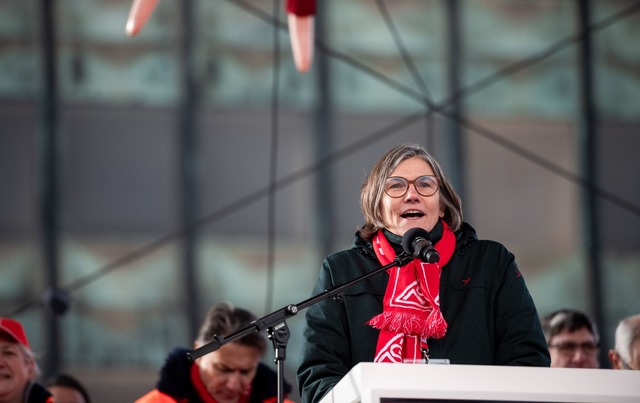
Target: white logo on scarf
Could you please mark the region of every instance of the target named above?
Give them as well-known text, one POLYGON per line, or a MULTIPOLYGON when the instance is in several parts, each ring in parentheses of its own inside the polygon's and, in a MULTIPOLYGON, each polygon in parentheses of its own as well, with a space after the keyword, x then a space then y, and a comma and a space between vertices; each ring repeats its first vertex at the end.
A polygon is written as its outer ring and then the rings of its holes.
POLYGON ((403 362, 402 351, 402 347, 404 335, 398 334, 390 340, 388 342, 384 347, 380 349, 373 362, 392 362, 399 363, 403 362))
POLYGON ((405 308, 410 309, 414 309, 425 310, 425 307, 428 306, 427 300, 424 296, 417 280, 410 284, 403 290, 399 294, 394 291, 395 298, 390 302, 391 306, 405 308))

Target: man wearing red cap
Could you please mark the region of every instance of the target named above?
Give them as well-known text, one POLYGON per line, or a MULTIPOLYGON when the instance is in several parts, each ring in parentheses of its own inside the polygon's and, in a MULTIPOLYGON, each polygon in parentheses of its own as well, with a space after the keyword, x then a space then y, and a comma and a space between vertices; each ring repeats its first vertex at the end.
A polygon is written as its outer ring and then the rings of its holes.
POLYGON ((33 353, 30 348, 27 337, 21 324, 17 321, 7 318, 0 318, 0 403, 54 403, 51 395, 44 387, 35 381, 39 372, 33 353))

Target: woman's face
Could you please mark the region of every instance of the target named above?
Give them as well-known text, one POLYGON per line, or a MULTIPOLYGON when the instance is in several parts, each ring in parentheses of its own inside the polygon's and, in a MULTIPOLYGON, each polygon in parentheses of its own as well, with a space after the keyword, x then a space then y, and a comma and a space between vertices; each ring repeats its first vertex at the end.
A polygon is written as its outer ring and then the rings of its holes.
POLYGON ((13 401, 13 399, 18 399, 15 401, 22 401, 22 396, 26 386, 32 378, 34 367, 33 363, 27 360, 22 351, 19 344, 5 335, 0 335, 0 401, 13 401))
MULTIPOLYGON (((381 206, 382 219, 386 229, 399 236, 403 236, 407 230, 417 227, 430 231, 434 228, 440 218, 444 216, 444 211, 441 206, 439 189, 432 196, 422 196, 416 190, 414 184, 409 184, 408 190, 402 197, 394 198, 384 193, 382 197, 381 206)), ((410 182, 421 176, 428 175, 434 176, 434 172, 427 162, 418 157, 412 157, 401 162, 390 176, 395 177, 403 177, 410 182)))

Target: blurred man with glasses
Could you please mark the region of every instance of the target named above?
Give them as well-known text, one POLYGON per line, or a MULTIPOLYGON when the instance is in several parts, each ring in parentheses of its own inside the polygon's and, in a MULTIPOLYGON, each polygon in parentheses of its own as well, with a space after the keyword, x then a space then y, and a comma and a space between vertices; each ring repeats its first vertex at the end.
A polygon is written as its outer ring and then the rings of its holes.
POLYGON ((617 326, 615 334, 615 348, 609 351, 609 358, 612 364, 612 369, 625 369, 640 370, 640 313, 623 319, 617 326))
POLYGON ((599 350, 599 334, 596 325, 588 315, 580 311, 572 309, 561 309, 545 316, 542 320, 543 329, 551 358, 551 367, 584 368, 599 368, 598 354, 599 350))

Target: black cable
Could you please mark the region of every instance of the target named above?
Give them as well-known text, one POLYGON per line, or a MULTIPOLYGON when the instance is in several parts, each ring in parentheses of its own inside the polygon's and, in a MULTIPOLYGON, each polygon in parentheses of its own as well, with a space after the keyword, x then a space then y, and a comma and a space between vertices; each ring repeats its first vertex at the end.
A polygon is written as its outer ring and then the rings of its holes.
MULTIPOLYGON (((376 0, 377 7, 391 35, 404 63, 412 76, 416 84, 420 88, 422 95, 424 104, 429 106, 433 104, 433 99, 426 83, 413 62, 413 60, 410 56, 398 31, 385 4, 384 0, 376 0)), ((432 133, 435 133, 433 116, 430 114, 425 116, 425 145, 430 141, 432 133)))
POLYGON ((420 88, 425 104, 429 105, 432 103, 433 99, 424 80, 418 71, 404 44, 400 35, 386 7, 384 0, 375 0, 379 11, 382 16, 389 31, 392 35, 395 44, 407 68, 411 74, 417 86, 420 88))

